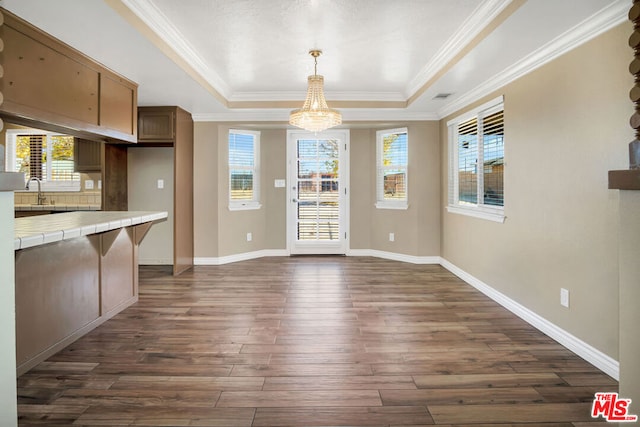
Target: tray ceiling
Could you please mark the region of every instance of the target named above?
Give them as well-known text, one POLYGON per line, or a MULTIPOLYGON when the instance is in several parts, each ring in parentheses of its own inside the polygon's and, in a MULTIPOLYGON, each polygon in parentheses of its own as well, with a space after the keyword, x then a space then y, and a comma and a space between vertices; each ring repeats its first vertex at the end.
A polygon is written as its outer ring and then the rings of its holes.
POLYGON ((5 8, 139 84, 139 105, 180 105, 202 120, 286 120, 290 109, 299 108, 305 95, 307 74, 313 74, 313 61, 307 52, 313 48, 323 49, 323 54, 318 61, 318 73, 324 75, 326 96, 330 106, 341 109, 346 120, 431 119, 442 117, 625 20, 631 2, 620 0, 209 0, 2 0, 5 8))

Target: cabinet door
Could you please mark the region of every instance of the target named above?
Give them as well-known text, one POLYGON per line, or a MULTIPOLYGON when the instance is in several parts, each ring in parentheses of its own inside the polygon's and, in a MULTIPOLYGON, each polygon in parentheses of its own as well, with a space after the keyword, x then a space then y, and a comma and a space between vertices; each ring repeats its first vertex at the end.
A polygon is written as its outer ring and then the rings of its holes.
POLYGON ((138 143, 173 143, 175 138, 175 110, 146 110, 142 107, 138 111, 138 143))
POLYGON ((137 111, 136 100, 136 91, 134 87, 123 79, 115 77, 111 78, 103 73, 100 74, 100 125, 107 128, 116 130, 125 133, 135 135, 136 131, 136 115, 137 111))
POLYGON ((95 172, 101 170, 101 153, 102 143, 100 142, 87 140, 79 138, 74 138, 74 152, 75 172, 95 172))
POLYGON ((98 108, 99 72, 73 59, 50 47, 31 38, 8 26, 4 26, 5 45, 3 54, 4 60, 4 75, 0 83, 5 102, 2 109, 9 108, 9 112, 31 117, 36 117, 52 123, 60 123, 69 119, 95 126, 98 126, 98 108))

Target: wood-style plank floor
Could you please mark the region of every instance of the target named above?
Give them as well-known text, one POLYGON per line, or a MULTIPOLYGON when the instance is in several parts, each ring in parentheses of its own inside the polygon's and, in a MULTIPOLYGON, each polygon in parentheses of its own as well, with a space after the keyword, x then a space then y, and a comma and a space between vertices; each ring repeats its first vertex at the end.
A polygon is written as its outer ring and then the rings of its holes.
POLYGON ((556 427, 608 425, 589 416, 594 392, 617 391, 617 382, 501 307, 441 267, 415 265, 372 258, 330 257, 263 258, 221 266, 196 267, 174 279, 165 267, 141 267, 139 302, 18 379, 19 425, 270 426, 316 426, 519 425, 556 427))

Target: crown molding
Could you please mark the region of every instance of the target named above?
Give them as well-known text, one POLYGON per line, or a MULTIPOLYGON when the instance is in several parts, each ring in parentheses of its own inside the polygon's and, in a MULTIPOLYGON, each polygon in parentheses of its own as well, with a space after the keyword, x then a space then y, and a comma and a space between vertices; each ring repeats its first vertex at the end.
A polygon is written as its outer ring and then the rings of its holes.
MULTIPOLYGON (((290 111, 290 109, 230 109, 224 112, 199 114, 193 114, 192 117, 195 122, 279 122, 288 123, 290 111)), ((378 109, 346 109, 341 111, 343 122, 378 121, 428 121, 439 120, 439 118, 435 113, 415 112, 411 112, 404 109, 386 109, 382 108, 378 109)))
POLYGON ((408 84, 406 89, 405 98, 409 98, 422 89, 439 71, 445 67, 468 45, 470 40, 472 40, 498 16, 513 0, 486 0, 465 20, 460 28, 436 53, 433 57, 408 84))
POLYGON ((625 0, 617 0, 551 41, 525 58, 519 61, 480 85, 462 95, 438 110, 437 117, 443 118, 492 93, 583 44, 627 20, 627 16, 629 8, 629 2, 625 0))
MULTIPOLYGON (((335 101, 371 101, 394 102, 406 102, 405 94, 398 92, 373 92, 339 91, 323 91, 328 102, 335 101)), ((237 102, 258 102, 281 101, 290 101, 294 100, 303 103, 306 96, 306 91, 263 91, 261 92, 241 92, 233 93, 228 99, 230 103, 237 102)))
POLYGON ((209 83, 222 96, 227 100, 231 93, 231 89, 217 73, 209 67, 206 64, 196 51, 186 40, 186 39, 161 11, 149 0, 119 0, 141 20, 180 57, 209 83))

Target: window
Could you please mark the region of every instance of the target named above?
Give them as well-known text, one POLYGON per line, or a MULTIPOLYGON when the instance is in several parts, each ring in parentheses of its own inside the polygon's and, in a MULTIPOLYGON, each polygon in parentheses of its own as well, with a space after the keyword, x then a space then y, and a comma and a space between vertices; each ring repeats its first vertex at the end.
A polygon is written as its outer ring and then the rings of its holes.
MULTIPOLYGON (((72 136, 48 132, 35 129, 11 129, 6 131, 6 170, 25 173, 27 182, 32 178, 38 178, 42 183, 42 191, 80 191, 80 174, 75 172, 74 153, 74 140, 72 136)), ((38 186, 32 185, 28 190, 36 191, 38 186)))
POLYGON ((408 209, 408 176, 407 172, 408 160, 408 135, 406 127, 399 129, 377 131, 377 200, 376 207, 390 209, 408 209))
POLYGON ((504 222, 504 111, 503 98, 500 97, 460 117, 448 122, 449 136, 449 212, 460 213, 500 222, 504 222))
POLYGON ((228 146, 229 186, 229 210, 260 209, 259 196, 259 147, 260 133, 258 132, 241 130, 229 130, 228 146))

